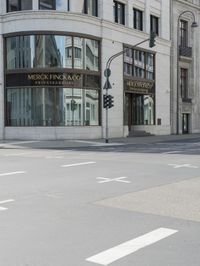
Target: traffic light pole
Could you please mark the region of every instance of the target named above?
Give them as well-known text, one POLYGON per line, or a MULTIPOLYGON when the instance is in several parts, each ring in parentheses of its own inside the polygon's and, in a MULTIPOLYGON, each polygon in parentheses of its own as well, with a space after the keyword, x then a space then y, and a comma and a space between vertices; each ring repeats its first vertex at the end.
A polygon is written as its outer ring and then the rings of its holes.
MULTIPOLYGON (((110 66, 113 60, 121 55, 122 55, 128 51, 130 49, 132 49, 148 41, 151 41, 151 37, 149 38, 144 40, 136 44, 130 48, 126 48, 122 50, 122 51, 115 54, 111 56, 108 60, 106 64, 106 68, 105 73, 104 71, 107 81, 106 79, 106 83, 105 88, 106 92, 105 94, 107 98, 108 94, 108 88, 109 90, 108 83, 108 77, 111 75, 110 66)), ((106 106, 106 134, 105 143, 107 143, 109 142, 108 133, 108 110, 109 108, 110 107, 106 106)))

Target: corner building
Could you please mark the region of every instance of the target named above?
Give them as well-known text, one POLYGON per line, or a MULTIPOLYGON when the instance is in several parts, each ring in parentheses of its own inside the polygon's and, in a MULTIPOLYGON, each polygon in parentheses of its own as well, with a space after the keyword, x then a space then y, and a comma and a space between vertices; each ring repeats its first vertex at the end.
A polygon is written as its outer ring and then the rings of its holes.
POLYGON ((105 137, 105 110, 102 102, 105 82, 104 71, 108 58, 128 47, 128 52, 112 61, 110 81, 112 88, 108 93, 114 96, 114 107, 109 110, 109 137, 125 137, 133 133, 143 131, 158 135, 170 133, 170 0, 129 0, 125 1, 99 0, 3 0, 0 9, 0 115, 0 139, 70 139, 101 138, 105 137), (148 42, 136 47, 134 45, 149 38, 150 29, 157 33, 156 47, 151 49, 148 42))

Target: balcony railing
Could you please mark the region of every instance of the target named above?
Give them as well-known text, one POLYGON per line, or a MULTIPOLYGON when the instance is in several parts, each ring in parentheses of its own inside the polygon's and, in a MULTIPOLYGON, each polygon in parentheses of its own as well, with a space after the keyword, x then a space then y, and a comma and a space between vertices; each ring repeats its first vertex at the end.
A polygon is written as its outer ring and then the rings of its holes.
POLYGON ((182 56, 191 58, 192 56, 192 47, 179 46, 179 55, 182 56))

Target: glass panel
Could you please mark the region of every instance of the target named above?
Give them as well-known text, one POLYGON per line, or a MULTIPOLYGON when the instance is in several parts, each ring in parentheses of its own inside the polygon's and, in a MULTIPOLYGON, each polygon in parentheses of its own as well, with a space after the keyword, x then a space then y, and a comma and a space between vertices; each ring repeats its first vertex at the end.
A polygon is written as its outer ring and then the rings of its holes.
POLYGON ((65 125, 72 126, 79 126, 84 124, 83 121, 84 117, 83 116, 83 90, 79 89, 61 88, 60 88, 56 90, 57 98, 56 96, 58 109, 57 111, 58 123, 59 126, 67 126, 65 125))
POLYGON ((7 125, 10 126, 54 126, 53 107, 53 102, 54 98, 53 95, 54 93, 52 88, 23 88, 25 89, 19 88, 21 89, 8 89, 7 92, 7 125))
POLYGON ((135 95, 133 98, 133 115, 134 113, 133 120, 133 124, 138 125, 153 125, 154 123, 154 98, 148 95, 135 95))
POLYGON ((16 36, 18 37, 13 37, 5 39, 8 41, 6 42, 7 48, 7 69, 24 68, 29 68, 33 67, 33 61, 35 56, 34 53, 34 37, 32 36, 16 36))
POLYGON ((85 43, 85 39, 77 37, 74 37, 74 68, 81 69, 85 69, 85 59, 83 55, 84 51, 85 43))
POLYGON ((31 10, 32 8, 32 0, 21 0, 21 10, 31 10))
POLYGON ((147 73, 146 71, 146 78, 152 80, 154 79, 154 55, 150 53, 147 53, 146 56, 147 56, 146 69, 147 73))
POLYGON ((98 125, 99 123, 99 96, 98 91, 94 90, 85 90, 85 125, 98 125))
POLYGON ((67 1, 65 0, 56 0, 56 10, 66 11, 67 9, 67 1))
POLYGON ((44 35, 37 35, 35 40, 36 50, 36 54, 34 62, 34 66, 37 67, 60 67, 64 66, 65 62, 65 40, 64 36, 44 35))
POLYGON ((94 16, 98 16, 97 7, 97 0, 85 0, 86 2, 85 1, 86 10, 85 10, 87 14, 94 16))
POLYGON ((99 67, 98 68, 99 62, 99 58, 98 51, 99 53, 98 45, 98 41, 93 40, 85 39, 86 50, 86 54, 85 63, 86 61, 85 69, 96 71, 98 71, 99 67))
POLYGON ((45 35, 34 35, 32 36, 22 36, 10 37, 6 39, 6 43, 7 51, 6 55, 7 57, 7 69, 30 68, 36 67, 37 68, 42 68, 61 67, 72 68, 72 60, 73 58, 72 47, 74 50, 74 68, 81 69, 85 69, 95 71, 99 71, 99 42, 95 40, 85 39, 77 37, 74 37, 74 48, 72 46, 72 36, 45 35))
POLYGON ((49 10, 54 9, 55 9, 55 0, 39 0, 39 9, 43 9, 47 10, 51 9, 49 10))
POLYGON ((72 68, 72 37, 70 37, 66 36, 65 39, 65 62, 64 67, 71 68, 72 68))
POLYGON ((6 11, 10 12, 17 11, 19 10, 18 1, 19 0, 8 0, 8 10, 6 11))
POLYGON ((134 76, 142 78, 146 77, 145 76, 145 53, 142 51, 134 51, 134 76))

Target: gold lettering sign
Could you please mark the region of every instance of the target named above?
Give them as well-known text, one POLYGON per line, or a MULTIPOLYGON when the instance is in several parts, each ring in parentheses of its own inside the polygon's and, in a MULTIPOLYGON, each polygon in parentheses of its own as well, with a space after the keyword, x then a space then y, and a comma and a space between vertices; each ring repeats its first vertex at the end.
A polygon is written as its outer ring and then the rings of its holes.
POLYGON ((154 93, 154 82, 149 81, 137 80, 125 80, 125 89, 132 92, 139 94, 143 94, 154 93))
POLYGON ((73 86, 77 85, 76 86, 80 85, 80 82, 82 78, 81 74, 67 73, 31 73, 27 74, 27 79, 33 83, 32 85, 56 85, 73 86))

